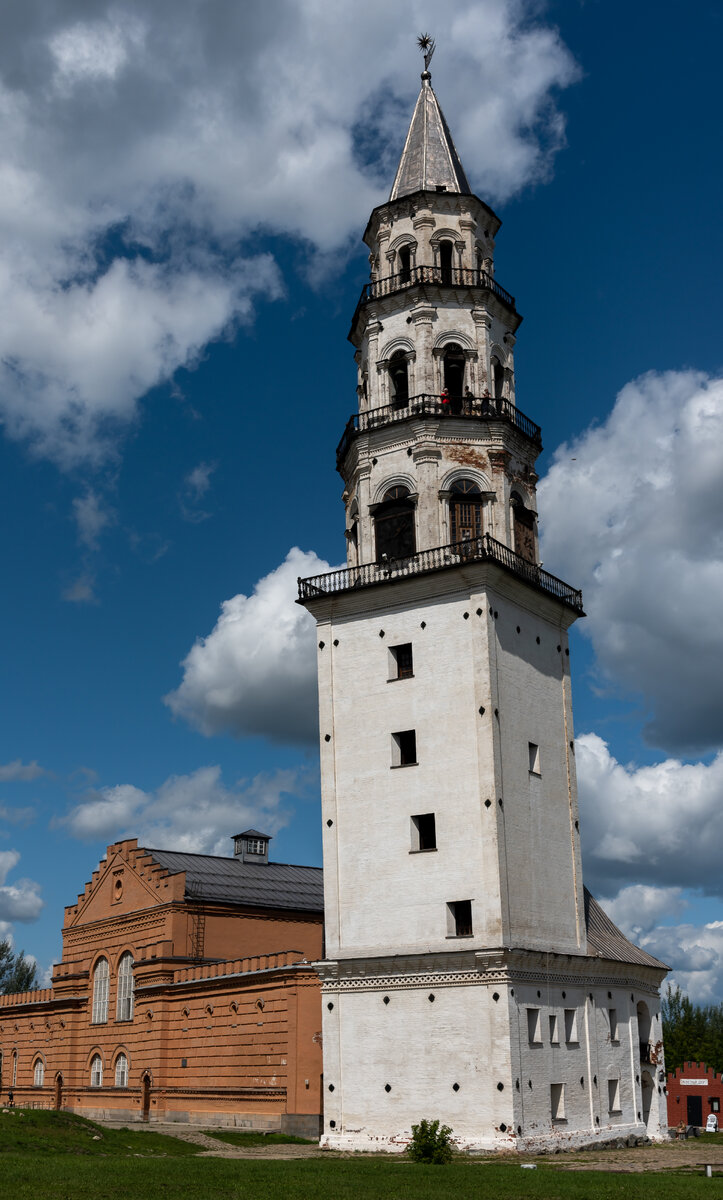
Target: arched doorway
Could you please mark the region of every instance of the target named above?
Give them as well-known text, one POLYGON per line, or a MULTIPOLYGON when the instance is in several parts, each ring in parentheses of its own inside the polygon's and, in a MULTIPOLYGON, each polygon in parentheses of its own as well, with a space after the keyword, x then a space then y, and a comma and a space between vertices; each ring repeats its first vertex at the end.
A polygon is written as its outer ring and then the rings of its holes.
POLYGON ((493 384, 493 394, 495 398, 503 398, 504 392, 504 369, 499 359, 493 355, 491 359, 492 376, 493 384))
POLYGON ((392 407, 396 410, 408 407, 409 395, 408 365, 406 352, 399 350, 390 357, 388 369, 392 393, 391 398, 392 407))
POLYGON ((482 536, 482 494, 480 488, 472 479, 458 479, 451 484, 450 511, 450 533, 451 543, 470 542, 482 536))
POLYGON ((151 1079, 150 1075, 147 1071, 142 1078, 142 1120, 147 1123, 149 1119, 151 1100, 151 1079))
POLYGON ((411 278, 411 247, 408 245, 400 247, 398 256, 400 283, 408 283, 411 278))
POLYGON ((447 390, 451 400, 451 411, 457 413, 461 412, 464 387, 465 363, 465 357, 461 347, 455 343, 450 343, 445 348, 443 354, 443 380, 444 386, 447 390))
POLYGON ((649 1121, 652 1102, 655 1089, 653 1081, 649 1072, 645 1071, 641 1075, 642 1098, 642 1120, 647 1127, 649 1121))
POLYGON ((375 507, 374 520, 376 547, 376 556, 378 562, 415 555, 414 505, 410 497, 409 489, 401 485, 389 487, 381 503, 375 507))
POLYGON ((59 1073, 56 1077, 55 1082, 54 1107, 58 1111, 62 1109, 63 1093, 63 1085, 64 1083, 62 1074, 59 1073))

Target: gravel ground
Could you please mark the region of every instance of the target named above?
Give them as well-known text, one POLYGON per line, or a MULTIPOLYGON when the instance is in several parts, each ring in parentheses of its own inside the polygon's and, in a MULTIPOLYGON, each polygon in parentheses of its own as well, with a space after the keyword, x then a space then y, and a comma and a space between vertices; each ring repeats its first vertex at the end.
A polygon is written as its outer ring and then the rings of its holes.
MULTIPOLYGON (((577 1152, 562 1152, 553 1156, 495 1156, 486 1160, 498 1162, 506 1158, 516 1161, 537 1161, 565 1170, 600 1170, 621 1173, 689 1170, 700 1172, 706 1164, 711 1164, 715 1175, 723 1174, 723 1132, 718 1143, 703 1142, 695 1138, 684 1141, 674 1140, 659 1144, 621 1149, 600 1149, 577 1152)), ((224 1158, 283 1160, 315 1158, 320 1156, 337 1158, 354 1157, 350 1154, 319 1149, 316 1145, 301 1145, 297 1144, 239 1147, 222 1142, 203 1130, 174 1123, 152 1123, 149 1130, 176 1137, 200 1146, 204 1156, 224 1158)), ((138 1123, 107 1122, 115 1128, 139 1129, 138 1123)))

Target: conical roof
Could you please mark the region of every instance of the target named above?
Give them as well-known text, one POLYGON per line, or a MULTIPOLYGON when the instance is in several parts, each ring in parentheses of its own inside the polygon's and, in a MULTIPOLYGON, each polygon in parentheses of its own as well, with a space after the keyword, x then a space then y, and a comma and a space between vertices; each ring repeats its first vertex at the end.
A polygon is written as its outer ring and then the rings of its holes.
POLYGON ((422 73, 422 86, 415 108, 390 196, 390 201, 421 190, 435 191, 438 187, 454 193, 467 193, 471 190, 447 124, 431 84, 429 71, 422 73))

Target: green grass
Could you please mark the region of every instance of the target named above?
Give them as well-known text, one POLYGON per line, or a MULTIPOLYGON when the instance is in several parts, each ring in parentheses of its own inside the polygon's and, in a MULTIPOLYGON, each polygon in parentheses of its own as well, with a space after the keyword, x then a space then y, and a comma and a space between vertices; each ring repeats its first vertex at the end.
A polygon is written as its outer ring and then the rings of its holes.
POLYGON ((6 1113, 0 1112, 0 1170, 5 1171, 5 1157, 9 1154, 60 1154, 101 1156, 170 1155, 177 1157, 198 1154, 200 1147, 169 1136, 143 1130, 110 1129, 69 1113, 29 1109, 13 1109, 6 1113))
POLYGON ((711 1200, 716 1183, 701 1176, 686 1176, 557 1171, 547 1165, 535 1171, 524 1171, 517 1165, 464 1162, 440 1168, 417 1165, 401 1159, 317 1159, 291 1162, 250 1160, 191 1159, 124 1159, 123 1164, 48 1154, 37 1160, 12 1154, 1 1158, 2 1196, 18 1200, 134 1200, 276 1200, 416 1200, 592 1200, 649 1200, 652 1192, 657 1200, 711 1200))
POLYGON ((259 1131, 231 1130, 223 1130, 209 1129, 203 1131, 209 1136, 231 1145, 243 1148, 270 1145, 296 1144, 301 1145, 318 1145, 317 1141, 277 1132, 267 1133, 259 1131))
MULTIPOLYGON (((418 1166, 402 1156, 336 1158, 322 1154, 306 1160, 282 1161, 196 1157, 198 1147, 149 1130, 112 1130, 71 1114, 34 1110, 16 1110, 14 1114, 0 1114, 0 1197, 15 1200, 126 1200, 309 1200, 536 1200, 649 1200, 652 1192, 658 1200, 707 1200, 720 1191, 719 1182, 707 1180, 700 1167, 685 1167, 689 1174, 667 1172, 624 1174, 614 1172, 558 1170, 555 1162, 541 1161, 536 1171, 522 1170, 518 1163, 460 1157, 448 1166, 418 1166)), ((216 1131, 218 1139, 240 1145, 303 1140, 277 1135, 256 1135, 240 1131, 216 1131)))

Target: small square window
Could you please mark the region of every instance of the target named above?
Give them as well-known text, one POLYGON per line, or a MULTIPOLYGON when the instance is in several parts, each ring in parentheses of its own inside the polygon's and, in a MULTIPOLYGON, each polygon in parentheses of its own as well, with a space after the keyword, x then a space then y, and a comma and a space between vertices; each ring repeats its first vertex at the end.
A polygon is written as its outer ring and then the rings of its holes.
POLYGON ((720 1111, 720 1099, 716 1097, 712 1097, 709 1101, 711 1107, 711 1111, 717 1113, 720 1111))
POLYGON ((577 1024, 577 1014, 575 1009, 565 1009, 564 1013, 565 1031, 565 1041, 568 1043, 578 1043, 577 1024))
POLYGON ((413 851, 428 851, 436 849, 436 825, 434 813, 429 813, 411 816, 411 838, 413 851))
POLYGON ((620 1083, 619 1079, 608 1079, 609 1108, 609 1112, 612 1113, 621 1111, 620 1096, 620 1083))
POLYGON ((528 743, 529 765, 529 772, 532 774, 539 775, 541 774, 539 745, 530 742, 528 743))
POLYGON ((392 733, 392 767, 398 767, 412 765, 416 765, 417 761, 416 740, 416 730, 408 730, 392 733))
POLYGON ((542 1040, 540 1032, 540 1010, 537 1008, 527 1008, 528 1038, 530 1044, 541 1044, 542 1040))
POLYGON ((608 1012, 609 1014, 610 1038, 611 1042, 615 1042, 619 1040, 617 1016, 617 1010, 614 1008, 609 1008, 608 1012))
POLYGON ((389 679, 404 679, 413 677, 413 660, 412 643, 406 643, 389 647, 389 679))
POLYGON ((448 932, 449 936, 463 937, 472 936, 473 931, 472 922, 471 899, 448 903, 448 932))
POLYGON ((565 1103, 564 1084, 560 1083, 556 1083, 550 1085, 551 1107, 551 1116, 553 1121, 560 1121, 565 1119, 565 1103))
POLYGON ((549 1022, 550 1044, 559 1044, 558 1018, 556 1014, 551 1014, 549 1017, 549 1022))

